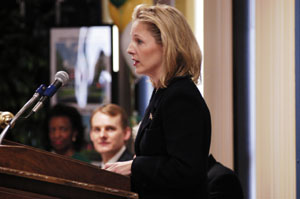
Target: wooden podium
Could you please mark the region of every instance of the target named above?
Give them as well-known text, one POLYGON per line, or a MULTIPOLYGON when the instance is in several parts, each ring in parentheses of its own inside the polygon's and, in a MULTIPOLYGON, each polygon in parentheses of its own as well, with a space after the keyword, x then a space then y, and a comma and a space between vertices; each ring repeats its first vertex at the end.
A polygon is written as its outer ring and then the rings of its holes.
POLYGON ((138 195, 130 191, 130 181, 129 177, 124 176, 104 170, 92 165, 63 156, 51 153, 38 149, 4 140, 2 145, 0 145, 0 199, 14 199, 18 198, 23 199, 46 199, 69 198, 76 199, 78 198, 91 199, 95 198, 100 199, 137 199, 138 195))

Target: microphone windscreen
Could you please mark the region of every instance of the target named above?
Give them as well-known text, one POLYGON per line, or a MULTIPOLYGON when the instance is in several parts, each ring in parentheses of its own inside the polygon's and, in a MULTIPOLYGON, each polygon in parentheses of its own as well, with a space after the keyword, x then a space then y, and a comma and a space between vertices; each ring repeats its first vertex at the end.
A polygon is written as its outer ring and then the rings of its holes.
POLYGON ((60 71, 56 73, 55 76, 55 80, 57 80, 61 82, 63 87, 67 82, 69 80, 69 76, 67 72, 63 71, 60 71))

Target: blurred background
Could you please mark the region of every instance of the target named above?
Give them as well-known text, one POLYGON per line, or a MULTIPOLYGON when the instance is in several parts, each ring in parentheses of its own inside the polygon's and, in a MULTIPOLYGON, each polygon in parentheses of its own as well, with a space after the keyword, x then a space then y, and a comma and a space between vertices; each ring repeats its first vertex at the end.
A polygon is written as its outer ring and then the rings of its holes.
MULTIPOLYGON (((43 1, 37 0, 18 0, 16 1, 8 1, 0 6, 1 20, 0 46, 1 52, 0 58, 1 66, 0 91, 1 95, 0 110, 9 111, 16 114, 21 108, 32 96, 37 88, 42 84, 48 85, 54 81, 55 73, 60 70, 68 72, 70 79, 67 85, 60 89, 56 96, 39 111, 27 119, 21 118, 6 138, 25 144, 41 147, 40 137, 44 120, 49 107, 59 102, 68 103, 77 107, 84 116, 88 116, 98 104, 110 102, 120 104, 132 115, 138 119, 137 111, 138 107, 135 97, 138 80, 124 60, 118 67, 117 71, 112 71, 112 50, 113 40, 112 36, 113 24, 117 24, 121 28, 116 27, 117 36, 130 21, 133 6, 144 1, 127 2, 122 12, 126 12, 126 25, 124 19, 117 18, 113 21, 109 14, 109 8, 116 15, 120 15, 118 9, 127 1, 121 1, 77 0, 47 0, 43 1), (102 70, 107 71, 109 85, 103 86, 105 78, 101 79, 101 86, 99 75, 102 70), (97 31, 92 32, 95 28, 106 29, 102 35, 101 30, 97 41, 94 39, 97 31), (79 63, 83 55, 88 53, 87 61, 95 63, 79 63), (78 77, 78 67, 80 72, 87 71, 79 74, 82 78, 75 82, 75 73, 78 77), (87 89, 80 89, 88 82, 90 88, 87 96, 87 89), (89 29, 90 37, 82 35, 85 29, 89 29), (87 51, 89 46, 96 56, 88 52, 80 52, 84 50, 87 51), (95 71, 98 75, 90 74, 88 78, 89 70, 95 71), (86 41, 82 46, 81 41, 84 36, 86 41), (75 96, 75 86, 77 90, 77 96, 75 96), (123 19, 123 26, 119 25, 123 19), (82 101, 81 96, 86 97, 82 101), (100 41, 108 40, 106 43, 100 41), (99 69, 95 70, 97 64, 99 69), (85 49, 81 49, 84 44, 85 49), (95 45, 97 49, 93 51, 95 45)), ((120 50, 118 44, 116 49, 120 50)))

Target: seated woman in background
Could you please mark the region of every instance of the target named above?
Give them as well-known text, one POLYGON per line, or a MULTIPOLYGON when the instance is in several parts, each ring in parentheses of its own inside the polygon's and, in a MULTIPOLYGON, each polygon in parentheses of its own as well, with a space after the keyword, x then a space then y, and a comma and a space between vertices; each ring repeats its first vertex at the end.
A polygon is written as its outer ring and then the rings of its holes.
POLYGON ((75 107, 68 106, 61 104, 56 104, 50 111, 47 118, 46 129, 47 133, 44 137, 45 147, 46 150, 54 152, 61 155, 65 155, 82 161, 89 162, 88 158, 81 154, 80 152, 85 144, 84 137, 84 127, 82 121, 82 117, 75 107))

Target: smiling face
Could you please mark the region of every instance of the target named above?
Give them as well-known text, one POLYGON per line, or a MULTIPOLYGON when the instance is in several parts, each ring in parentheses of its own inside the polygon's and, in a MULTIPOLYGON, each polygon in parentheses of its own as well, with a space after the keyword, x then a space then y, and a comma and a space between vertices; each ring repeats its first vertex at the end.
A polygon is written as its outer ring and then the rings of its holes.
POLYGON ((123 129, 121 121, 121 116, 119 115, 114 116, 110 116, 101 112, 97 112, 91 119, 91 126, 90 137, 92 141, 96 151, 100 153, 104 162, 108 161, 111 158, 123 147, 125 143, 130 137, 131 132, 129 127, 123 129))
POLYGON ((73 132, 71 123, 68 117, 62 116, 54 116, 56 117, 52 117, 49 121, 49 136, 52 148, 56 153, 64 155, 69 155, 69 156, 73 155, 74 151, 72 140, 73 137, 76 137, 76 132, 73 132))
POLYGON ((127 52, 132 56, 133 64, 136 69, 136 74, 147 75, 155 82, 159 79, 163 71, 162 65, 163 61, 163 49, 162 45, 157 43, 155 39, 149 30, 149 25, 138 21, 134 21, 132 25, 131 32, 131 41, 128 47, 127 52))

